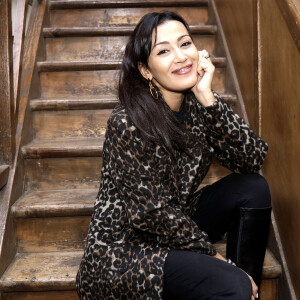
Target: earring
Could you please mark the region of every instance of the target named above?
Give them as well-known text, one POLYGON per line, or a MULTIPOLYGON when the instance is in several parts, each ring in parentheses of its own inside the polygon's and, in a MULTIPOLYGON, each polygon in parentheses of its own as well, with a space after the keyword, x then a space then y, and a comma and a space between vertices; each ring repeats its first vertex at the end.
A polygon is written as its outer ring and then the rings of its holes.
POLYGON ((158 93, 157 89, 153 86, 152 82, 149 78, 148 80, 149 84, 149 89, 152 96, 155 100, 157 100, 159 96, 158 93))

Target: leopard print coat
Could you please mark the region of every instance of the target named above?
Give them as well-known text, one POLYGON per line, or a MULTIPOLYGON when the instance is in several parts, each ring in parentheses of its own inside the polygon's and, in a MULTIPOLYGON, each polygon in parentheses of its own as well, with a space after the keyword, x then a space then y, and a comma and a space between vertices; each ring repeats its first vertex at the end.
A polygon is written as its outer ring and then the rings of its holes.
POLYGON ((185 98, 186 107, 185 124, 187 129, 197 136, 200 143, 192 150, 192 157, 177 151, 176 165, 164 147, 156 145, 144 151, 140 133, 130 120, 121 104, 115 108, 108 121, 105 141, 103 149, 103 162, 100 188, 96 199, 87 239, 84 255, 77 276, 77 289, 81 299, 162 299, 164 262, 170 249, 185 249, 209 255, 215 255, 216 251, 205 232, 201 231, 191 219, 201 192, 195 192, 208 171, 214 153, 222 164, 234 172, 258 173, 267 152, 267 144, 255 134, 243 120, 215 93, 216 104, 205 108, 200 105, 192 93, 188 93, 185 98))

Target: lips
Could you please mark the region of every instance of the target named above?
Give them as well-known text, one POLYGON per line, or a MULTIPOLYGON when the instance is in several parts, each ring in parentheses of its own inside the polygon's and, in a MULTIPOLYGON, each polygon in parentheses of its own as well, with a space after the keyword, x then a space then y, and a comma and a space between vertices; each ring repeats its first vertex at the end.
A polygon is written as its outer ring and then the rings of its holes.
POLYGON ((179 68, 173 71, 172 73, 175 74, 180 75, 184 75, 188 73, 192 70, 192 64, 185 66, 181 68, 179 68))

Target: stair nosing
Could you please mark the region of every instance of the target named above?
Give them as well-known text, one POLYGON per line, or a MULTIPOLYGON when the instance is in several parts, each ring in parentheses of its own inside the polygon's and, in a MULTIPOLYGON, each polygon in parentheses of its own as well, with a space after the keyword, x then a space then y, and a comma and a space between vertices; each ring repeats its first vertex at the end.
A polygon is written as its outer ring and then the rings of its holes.
MULTIPOLYGON (((41 61, 37 62, 38 72, 42 72, 77 71, 108 70, 117 70, 121 67, 122 63, 121 61, 41 61)), ((218 68, 224 68, 226 65, 226 57, 212 57, 211 59, 213 64, 218 68)))
MULTIPOLYGON (((120 103, 120 102, 116 96, 112 95, 111 97, 107 97, 107 100, 102 98, 96 99, 55 99, 32 99, 30 102, 30 106, 32 111, 53 111, 74 110, 78 110, 101 109, 113 109, 116 105, 120 103)), ((236 94, 224 93, 219 95, 232 106, 236 105, 237 98, 236 94)))
POLYGON ((22 154, 24 159, 52 158, 82 157, 101 157, 103 153, 103 149, 104 135, 98 137, 79 139, 66 139, 56 140, 56 144, 43 146, 41 143, 45 142, 46 144, 52 140, 37 139, 27 144, 22 147, 22 154), (82 145, 76 147, 68 145, 68 142, 77 141, 75 140, 87 141, 87 146, 80 146, 82 145), (89 145, 88 140, 99 141, 99 145, 89 145), (35 145, 38 141, 40 144, 37 146, 35 145))
MULTIPOLYGON (((79 36, 97 36, 128 35, 132 33, 135 27, 136 26, 104 26, 102 27, 49 27, 43 28, 43 33, 45 38, 54 37, 65 37, 72 36, 70 37, 79 36)), ((190 25, 190 29, 192 34, 202 34, 213 35, 217 33, 217 25, 209 25, 203 24, 201 25, 190 25)))
POLYGON ((182 6, 182 5, 190 7, 208 6, 208 0, 195 0, 179 1, 167 2, 160 0, 136 1, 129 0, 125 1, 99 1, 92 1, 94 2, 86 1, 67 1, 61 0, 63 1, 50 1, 49 7, 51 10, 64 9, 79 9, 102 8, 117 8, 122 7, 120 8, 141 7, 152 7, 156 6, 165 7, 171 7, 182 6))

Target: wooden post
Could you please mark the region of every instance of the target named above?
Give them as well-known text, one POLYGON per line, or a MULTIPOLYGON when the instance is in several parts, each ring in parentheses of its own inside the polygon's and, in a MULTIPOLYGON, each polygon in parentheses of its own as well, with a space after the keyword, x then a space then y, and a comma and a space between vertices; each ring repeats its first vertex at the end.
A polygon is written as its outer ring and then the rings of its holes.
POLYGON ((12 49, 11 20, 11 5, 10 0, 1 0, 0 3, 0 75, 0 164, 11 164, 14 156, 15 143, 14 142, 15 132, 14 119, 13 115, 14 111, 13 98, 13 72, 12 49))

